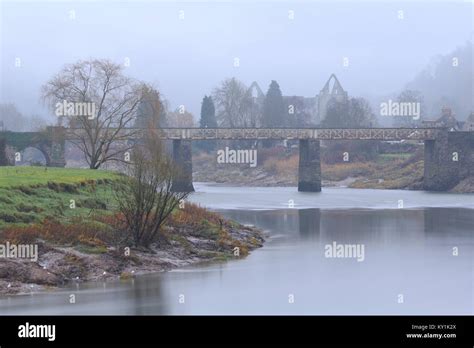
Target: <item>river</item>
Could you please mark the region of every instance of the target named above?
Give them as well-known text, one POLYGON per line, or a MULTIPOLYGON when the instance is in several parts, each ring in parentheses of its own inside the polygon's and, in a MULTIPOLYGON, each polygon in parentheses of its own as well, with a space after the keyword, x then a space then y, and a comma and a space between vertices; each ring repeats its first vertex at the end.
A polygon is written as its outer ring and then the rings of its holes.
POLYGON ((248 188, 196 183, 196 192, 189 199, 242 223, 255 225, 266 232, 267 240, 263 248, 255 250, 245 259, 184 268, 162 273, 139 276, 134 279, 76 284, 60 290, 4 298, 0 299, 0 314, 37 315, 101 314, 120 315, 185 314, 321 314, 326 315, 355 314, 473 314, 474 194, 465 195, 392 190, 365 190, 342 188, 323 188, 323 193, 298 193, 295 188, 248 188), (357 247, 359 254, 327 254, 330 247, 347 245, 357 247), (76 294, 76 304, 69 304, 69 294, 76 294))

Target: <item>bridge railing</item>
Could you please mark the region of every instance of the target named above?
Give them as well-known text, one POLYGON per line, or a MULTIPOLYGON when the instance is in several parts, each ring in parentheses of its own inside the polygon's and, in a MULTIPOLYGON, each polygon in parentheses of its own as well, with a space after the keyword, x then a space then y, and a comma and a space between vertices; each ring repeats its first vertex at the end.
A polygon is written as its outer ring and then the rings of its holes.
MULTIPOLYGON (((178 139, 195 140, 262 140, 269 139, 280 140, 303 139, 326 140, 385 140, 389 141, 400 140, 432 140, 436 139, 438 133, 444 129, 437 128, 160 128, 158 129, 152 129, 161 139, 180 140, 178 139)), ((130 139, 143 137, 143 133, 151 130, 143 129, 134 129, 128 128, 121 131, 125 133, 130 131, 130 139)), ((76 136, 81 129, 74 129, 76 136)))
POLYGON ((332 129, 310 128, 289 129, 285 128, 215 128, 211 129, 193 128, 164 128, 157 130, 157 134, 163 139, 215 140, 219 139, 226 140, 236 140, 240 139, 259 140, 271 139, 280 140, 303 139, 326 140, 424 140, 435 139, 439 129, 433 129, 419 128, 415 129, 401 128, 369 128, 347 129, 332 129))

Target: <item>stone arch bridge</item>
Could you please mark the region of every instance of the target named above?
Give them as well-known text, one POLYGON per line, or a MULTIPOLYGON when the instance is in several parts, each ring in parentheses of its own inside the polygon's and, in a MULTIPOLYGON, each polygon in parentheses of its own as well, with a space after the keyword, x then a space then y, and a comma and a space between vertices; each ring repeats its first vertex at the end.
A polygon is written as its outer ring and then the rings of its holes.
POLYGON ((8 147, 12 148, 14 152, 20 152, 29 147, 37 149, 42 153, 45 158, 47 166, 54 167, 64 167, 66 163, 64 158, 65 142, 65 129, 61 127, 47 127, 46 130, 38 132, 16 132, 6 131, 0 132, 0 166, 11 165, 15 163, 14 159, 8 157, 6 149, 8 147))

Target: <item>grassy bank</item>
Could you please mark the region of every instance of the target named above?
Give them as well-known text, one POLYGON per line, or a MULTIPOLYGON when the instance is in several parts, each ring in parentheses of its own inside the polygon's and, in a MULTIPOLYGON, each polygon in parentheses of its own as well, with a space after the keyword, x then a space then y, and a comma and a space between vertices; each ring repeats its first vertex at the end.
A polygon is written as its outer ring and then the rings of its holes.
POLYGON ((0 167, 0 228, 15 225, 24 225, 43 222, 45 219, 58 220, 65 223, 70 220, 76 218, 88 219, 93 214, 106 214, 110 213, 113 198, 112 183, 117 178, 117 174, 108 171, 81 169, 50 168, 32 167, 0 167))
POLYGON ((11 187, 45 185, 49 182, 53 182, 59 184, 78 184, 92 180, 107 179, 112 179, 116 178, 117 174, 111 171, 70 168, 35 167, 24 166, 8 166, 4 167, 0 167, 0 188, 11 187))
POLYGON ((128 244, 120 213, 116 211, 114 190, 118 175, 113 172, 75 169, 17 167, 0 167, 0 244, 30 244, 38 246, 39 256, 37 261, 4 258, 0 259, 0 294, 11 294, 28 292, 62 285, 72 280, 81 281, 114 278, 128 278, 136 274, 161 271, 198 262, 224 260, 246 256, 249 251, 261 246, 264 241, 259 231, 225 219, 220 215, 190 203, 186 202, 183 207, 174 211, 162 229, 158 239, 148 248, 135 248, 128 244))

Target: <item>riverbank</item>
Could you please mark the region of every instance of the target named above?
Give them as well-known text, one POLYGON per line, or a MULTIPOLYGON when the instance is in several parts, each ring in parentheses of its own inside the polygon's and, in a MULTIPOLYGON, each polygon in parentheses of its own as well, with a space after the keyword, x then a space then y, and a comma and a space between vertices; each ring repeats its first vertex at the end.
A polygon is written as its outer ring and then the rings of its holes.
POLYGON ((49 290, 66 285, 71 282, 81 282, 102 280, 125 279, 142 274, 167 271, 172 269, 189 265, 207 262, 218 262, 245 257, 251 251, 262 246, 264 241, 262 233, 252 227, 239 225, 226 220, 221 231, 202 230, 197 233, 195 226, 189 225, 178 227, 174 226, 166 228, 165 237, 160 243, 153 243, 148 250, 131 248, 129 253, 122 249, 110 246, 97 247, 84 242, 73 246, 59 245, 45 241, 36 242, 39 251, 37 263, 24 259, 0 259, 0 295, 24 294, 44 290, 49 290), (236 256, 236 247, 239 248, 236 256))
POLYGON ((121 242, 124 236, 116 229, 117 216, 114 208, 113 191, 114 173, 103 171, 53 169, 54 174, 64 174, 54 181, 49 181, 44 168, 34 170, 28 169, 5 167, 4 171, 13 171, 13 181, 7 181, 5 174, 0 182, 0 295, 22 294, 57 288, 75 282, 129 278, 141 274, 166 271, 174 268, 202 262, 213 262, 245 257, 250 251, 262 246, 264 239, 260 230, 224 219, 221 215, 187 202, 173 213, 162 230, 158 239, 147 248, 135 248, 121 242), (30 246, 36 248, 37 254, 12 257, 11 248, 16 247, 19 251, 21 246, 30 246), (80 175, 71 180, 72 171, 80 175), (44 176, 42 180, 34 177, 40 173, 44 176), (93 179, 87 177, 89 172, 95 175, 93 179), (17 181, 23 183, 19 185, 8 184, 17 181), (35 183, 27 184, 28 180, 35 183))
MULTIPOLYGON (((380 189, 423 190, 423 174, 424 164, 422 152, 418 152, 414 154, 383 154, 378 156, 376 160, 364 162, 352 162, 331 164, 321 163, 322 187, 342 187, 372 189, 380 189)), ((210 182, 233 185, 240 185, 260 187, 287 186, 297 186, 298 160, 298 154, 281 155, 260 159, 257 166, 253 168, 248 165, 240 164, 227 165, 218 163, 212 154, 201 154, 193 158, 193 180, 199 182, 210 182)), ((474 178, 466 178, 449 191, 456 193, 474 193, 474 178)))

